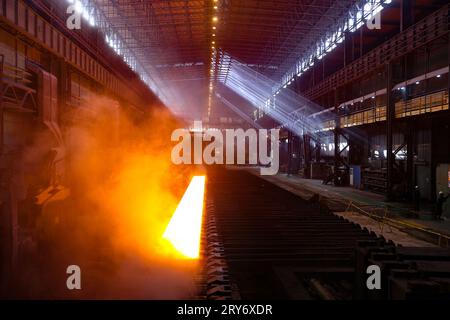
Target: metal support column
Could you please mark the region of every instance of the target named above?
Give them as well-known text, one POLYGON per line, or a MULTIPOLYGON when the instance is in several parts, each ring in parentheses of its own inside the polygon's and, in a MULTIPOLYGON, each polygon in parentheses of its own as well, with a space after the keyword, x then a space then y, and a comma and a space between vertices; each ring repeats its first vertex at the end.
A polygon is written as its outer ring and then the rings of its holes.
POLYGON ((3 82, 1 78, 2 76, 3 78, 3 72, 4 56, 0 54, 0 160, 3 153, 4 131, 4 125, 3 120, 4 122, 3 115, 3 82))
POLYGON ((317 139, 315 143, 316 143, 315 154, 315 158, 316 162, 320 162, 321 160, 321 140, 317 139))
POLYGON ((431 118, 431 127, 430 125, 431 131, 431 141, 430 146, 431 144, 430 159, 430 183, 431 197, 432 201, 436 201, 437 197, 436 178, 436 167, 437 169, 436 152, 437 148, 439 148, 439 137, 436 136, 434 128, 434 124, 436 123, 434 118, 431 118))
POLYGON ((415 140, 415 123, 411 120, 407 125, 406 139, 407 147, 407 159, 406 166, 407 188, 407 196, 409 200, 413 201, 414 187, 415 177, 414 166, 414 162, 415 140))
POLYGON ((336 174, 340 165, 340 128, 341 130, 339 112, 337 100, 337 90, 334 90, 334 95, 335 115, 335 120, 334 141, 334 174, 336 174))
POLYGON ((288 153, 288 164, 287 173, 288 175, 291 174, 292 166, 292 162, 293 144, 293 136, 291 131, 288 131, 288 147, 287 145, 288 153))
POLYGON ((305 176, 306 178, 310 178, 311 177, 310 173, 311 161, 311 145, 310 138, 308 134, 304 134, 303 136, 303 140, 305 167, 305 176))
MULTIPOLYGON (((0 296, 2 297, 6 294, 7 290, 6 284, 8 280, 9 273, 8 272, 8 243, 6 235, 8 231, 7 223, 6 198, 6 191, 4 188, 4 180, 3 174, 0 174, 0 243, 0 296)), ((3 91, 3 80, 2 82, 3 66, 4 56, 0 54, 0 171, 3 166, 2 160, 3 158, 3 103, 2 105, 3 97, 2 95, 3 91)))
POLYGON ((400 32, 402 32, 410 26, 414 24, 414 8, 415 0, 403 0, 401 1, 401 5, 400 16, 401 14, 400 21, 400 32))
POLYGON ((386 129, 386 138, 387 160, 387 174, 386 197, 388 201, 392 200, 393 196, 392 192, 393 188, 393 177, 394 179, 393 170, 394 170, 393 166, 395 161, 393 151, 393 125, 395 114, 395 107, 392 94, 393 82, 393 70, 392 62, 389 62, 387 66, 387 73, 386 71, 387 79, 387 92, 386 129))

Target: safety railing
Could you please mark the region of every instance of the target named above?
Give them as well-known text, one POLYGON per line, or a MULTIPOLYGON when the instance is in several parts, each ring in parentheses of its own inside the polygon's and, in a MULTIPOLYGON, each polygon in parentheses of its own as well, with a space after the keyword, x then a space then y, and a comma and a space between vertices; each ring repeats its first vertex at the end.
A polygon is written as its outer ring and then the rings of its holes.
MULTIPOLYGON (((441 91, 408 100, 402 101, 395 103, 395 114, 396 118, 400 118, 425 114, 435 112, 449 110, 449 100, 447 91, 441 91)), ((368 109, 341 117, 341 127, 345 128, 378 122, 386 120, 386 106, 379 106, 369 109, 368 109)))
POLYGON ((346 206, 346 211, 355 211, 379 222, 380 233, 381 231, 382 233, 385 226, 389 226, 391 233, 392 231, 391 227, 398 228, 407 228, 412 230, 419 231, 431 236, 435 237, 437 240, 437 245, 441 247, 450 247, 450 236, 444 234, 437 231, 433 230, 393 218, 390 215, 389 206, 378 206, 374 205, 369 206, 370 210, 364 207, 360 204, 352 200, 348 200, 337 198, 328 198, 328 200, 338 202, 346 206))
POLYGON ((355 126, 377 122, 384 121, 386 120, 386 106, 378 106, 351 114, 341 117, 340 122, 341 120, 341 127, 345 128, 355 126))
POLYGON ((447 91, 440 91, 434 93, 415 98, 408 100, 395 103, 395 114, 396 118, 399 118, 418 115, 428 113, 449 110, 448 95, 447 91))
POLYGON ((33 86, 33 79, 32 81, 33 74, 29 72, 25 69, 17 66, 12 65, 6 61, 4 55, 0 55, 0 81, 1 85, 0 98, 2 101, 2 108, 15 111, 22 111, 33 112, 37 110, 37 105, 35 96, 36 94, 36 90, 33 86))
MULTIPOLYGON (((4 55, 0 55, 0 74, 3 81, 8 82, 12 82, 29 87, 32 83, 32 74, 22 67, 16 66, 7 62, 4 55)), ((21 59, 25 59, 25 57, 21 56, 21 59)))

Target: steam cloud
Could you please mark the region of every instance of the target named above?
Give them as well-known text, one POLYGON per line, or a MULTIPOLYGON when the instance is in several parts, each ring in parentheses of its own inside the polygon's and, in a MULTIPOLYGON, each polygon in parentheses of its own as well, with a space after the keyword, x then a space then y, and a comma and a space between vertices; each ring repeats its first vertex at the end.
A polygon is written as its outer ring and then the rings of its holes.
MULTIPOLYGON (((161 237, 168 222, 189 182, 191 175, 186 168, 173 166, 170 159, 171 148, 170 139, 171 132, 181 125, 166 111, 158 109, 147 115, 133 116, 123 108, 115 107, 108 98, 99 97, 92 100, 88 108, 81 108, 63 118, 71 120, 71 124, 64 125, 65 151, 65 173, 60 183, 46 190, 41 189, 36 201, 41 203, 36 211, 34 241, 35 245, 26 256, 30 263, 20 262, 19 282, 20 296, 27 298, 148 299, 169 299, 188 298, 194 291, 192 276, 198 269, 195 261, 180 261, 173 249, 161 237), (66 287, 66 267, 74 264, 80 266, 82 271, 82 291, 69 291, 66 287)), ((24 163, 33 162, 35 156, 41 158, 54 143, 50 135, 39 134, 25 153, 24 163)))

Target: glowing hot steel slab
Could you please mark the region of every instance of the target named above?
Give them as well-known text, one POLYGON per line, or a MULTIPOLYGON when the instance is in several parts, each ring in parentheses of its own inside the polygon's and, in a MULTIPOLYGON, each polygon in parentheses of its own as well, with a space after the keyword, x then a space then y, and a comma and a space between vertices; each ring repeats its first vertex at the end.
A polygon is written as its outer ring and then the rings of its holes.
POLYGON ((181 200, 163 235, 163 238, 168 240, 182 255, 188 258, 194 259, 199 257, 201 232, 203 212, 205 185, 205 176, 195 176, 192 180, 181 200))

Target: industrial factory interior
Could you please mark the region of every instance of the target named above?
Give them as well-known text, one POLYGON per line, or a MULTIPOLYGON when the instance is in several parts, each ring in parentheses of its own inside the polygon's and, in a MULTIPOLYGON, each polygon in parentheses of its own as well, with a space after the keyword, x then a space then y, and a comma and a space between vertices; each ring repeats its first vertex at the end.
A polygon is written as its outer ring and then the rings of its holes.
POLYGON ((449 108, 450 10, 449 0, 0 0, 0 300, 92 300, 187 301, 177 314, 211 316, 216 310, 189 307, 189 303, 234 302, 222 311, 237 316, 275 314, 275 301, 310 300, 369 301, 404 300, 450 300, 450 112, 449 108), (262 304, 239 305, 239 301, 267 301, 262 304))

